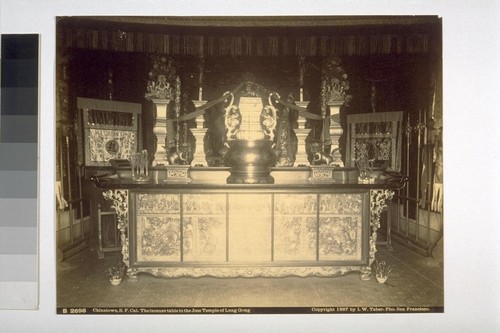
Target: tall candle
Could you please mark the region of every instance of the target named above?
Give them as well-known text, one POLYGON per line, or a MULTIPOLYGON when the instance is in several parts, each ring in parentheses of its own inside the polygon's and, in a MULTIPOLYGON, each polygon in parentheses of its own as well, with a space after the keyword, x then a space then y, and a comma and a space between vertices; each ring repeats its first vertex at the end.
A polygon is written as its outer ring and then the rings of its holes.
POLYGON ((200 85, 199 90, 199 96, 198 100, 201 101, 202 101, 202 88, 200 85))
POLYGON ((300 102, 304 101, 303 100, 303 89, 301 86, 300 91, 300 102))

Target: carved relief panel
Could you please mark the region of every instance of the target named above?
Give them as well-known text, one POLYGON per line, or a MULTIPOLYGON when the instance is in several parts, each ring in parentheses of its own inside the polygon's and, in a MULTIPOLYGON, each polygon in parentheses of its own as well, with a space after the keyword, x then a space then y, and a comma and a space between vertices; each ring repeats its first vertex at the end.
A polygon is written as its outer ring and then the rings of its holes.
POLYGON ((89 165, 96 165, 100 163, 105 163, 112 159, 128 159, 132 154, 136 152, 136 142, 135 133, 131 131, 122 131, 102 129, 88 129, 88 131, 86 151, 87 161, 89 165))
POLYGON ((244 262, 285 262, 289 261, 317 263, 330 261, 363 262, 367 257, 368 246, 363 247, 363 241, 368 241, 369 227, 368 222, 368 193, 290 193, 135 193, 134 200, 136 221, 134 246, 137 262, 233 263, 244 262))
POLYGON ((142 146, 140 131, 140 119, 142 106, 140 104, 110 100, 103 100, 77 97, 77 106, 79 110, 79 115, 82 126, 82 143, 84 147, 84 160, 85 166, 110 166, 109 159, 129 159, 131 155, 137 152, 138 148, 142 146))
POLYGON ((226 194, 185 194, 183 197, 183 261, 225 261, 226 257, 226 194))
POLYGON ((402 121, 403 117, 403 112, 379 112, 375 113, 357 114, 348 115, 347 120, 347 138, 346 161, 347 166, 356 167, 360 160, 369 160, 376 167, 381 167, 391 171, 399 172, 401 168, 402 121))
POLYGON ((181 240, 180 227, 181 223, 180 212, 180 194, 153 194, 141 193, 136 195, 136 217, 137 229, 136 234, 137 240, 136 244, 137 258, 138 261, 181 261, 181 240))
POLYGON ((137 245, 137 257, 138 261, 180 261, 180 216, 138 216, 137 219, 138 240, 137 245))
POLYGON ((275 216, 274 237, 274 260, 278 261, 285 260, 316 260, 317 236, 317 225, 316 221, 317 217, 317 194, 276 194, 274 212, 275 216))
POLYGON ((362 250, 363 208, 363 194, 320 194, 319 237, 319 260, 362 260, 363 256, 362 250))

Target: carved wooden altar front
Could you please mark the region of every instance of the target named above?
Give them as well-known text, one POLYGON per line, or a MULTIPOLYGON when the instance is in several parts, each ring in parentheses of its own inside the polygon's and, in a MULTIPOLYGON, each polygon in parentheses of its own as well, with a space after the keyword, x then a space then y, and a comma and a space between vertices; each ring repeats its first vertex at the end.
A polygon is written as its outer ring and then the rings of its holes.
POLYGON ((335 276, 358 270, 363 280, 370 278, 371 265, 375 259, 377 231, 380 225, 380 215, 388 200, 392 199, 393 191, 384 184, 374 185, 348 184, 338 185, 259 185, 255 186, 217 185, 210 186, 197 184, 166 186, 153 181, 147 184, 136 184, 124 182, 98 182, 99 186, 106 190, 103 195, 112 201, 118 216, 123 246, 122 253, 130 278, 136 278, 140 272, 163 277, 201 276, 230 277, 335 276))

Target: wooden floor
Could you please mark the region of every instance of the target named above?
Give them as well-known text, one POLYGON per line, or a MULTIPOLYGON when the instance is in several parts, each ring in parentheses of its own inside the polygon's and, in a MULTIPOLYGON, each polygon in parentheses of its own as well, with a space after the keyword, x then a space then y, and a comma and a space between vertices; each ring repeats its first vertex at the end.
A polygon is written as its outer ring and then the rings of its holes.
POLYGON ((163 279, 140 273, 137 283, 126 280, 114 288, 103 274, 106 268, 120 260, 121 256, 119 252, 106 253, 104 259, 97 259, 96 247, 92 245, 57 265, 57 308, 72 307, 122 307, 137 308, 164 307, 168 308, 247 307, 257 308, 262 307, 280 308, 307 307, 442 307, 444 303, 443 268, 433 257, 424 257, 396 242, 393 242, 394 251, 388 251, 385 246, 380 246, 376 256, 378 260, 385 260, 393 269, 386 284, 380 284, 373 278, 368 281, 362 281, 356 272, 333 278, 317 277, 251 278, 238 278, 222 279, 209 277, 191 278, 163 279))

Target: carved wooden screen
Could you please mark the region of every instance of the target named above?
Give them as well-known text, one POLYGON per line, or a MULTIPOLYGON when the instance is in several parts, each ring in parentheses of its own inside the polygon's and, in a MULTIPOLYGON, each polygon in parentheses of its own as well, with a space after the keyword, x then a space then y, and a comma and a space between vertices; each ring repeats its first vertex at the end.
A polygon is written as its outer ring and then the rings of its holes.
POLYGON ((140 147, 140 137, 139 133, 141 108, 140 104, 106 100, 102 100, 83 98, 77 98, 77 103, 78 109, 82 111, 83 135, 84 155, 85 166, 109 166, 109 159, 128 159, 131 153, 135 153, 140 147))
POLYGON ((385 112, 383 113, 372 113, 348 115, 347 120, 346 166, 355 167, 356 161, 360 156, 361 152, 364 151, 368 154, 367 158, 375 160, 375 166, 385 166, 388 171, 400 172, 401 168, 401 154, 402 124, 403 112, 385 112))
POLYGON ((302 191, 298 193, 232 193, 225 193, 215 190, 202 193, 181 193, 141 192, 133 194, 131 232, 131 253, 132 265, 159 262, 194 264, 261 263, 295 263, 311 264, 341 262, 358 265, 367 263, 368 253, 369 222, 368 215, 368 196, 366 192, 318 192, 302 191))

